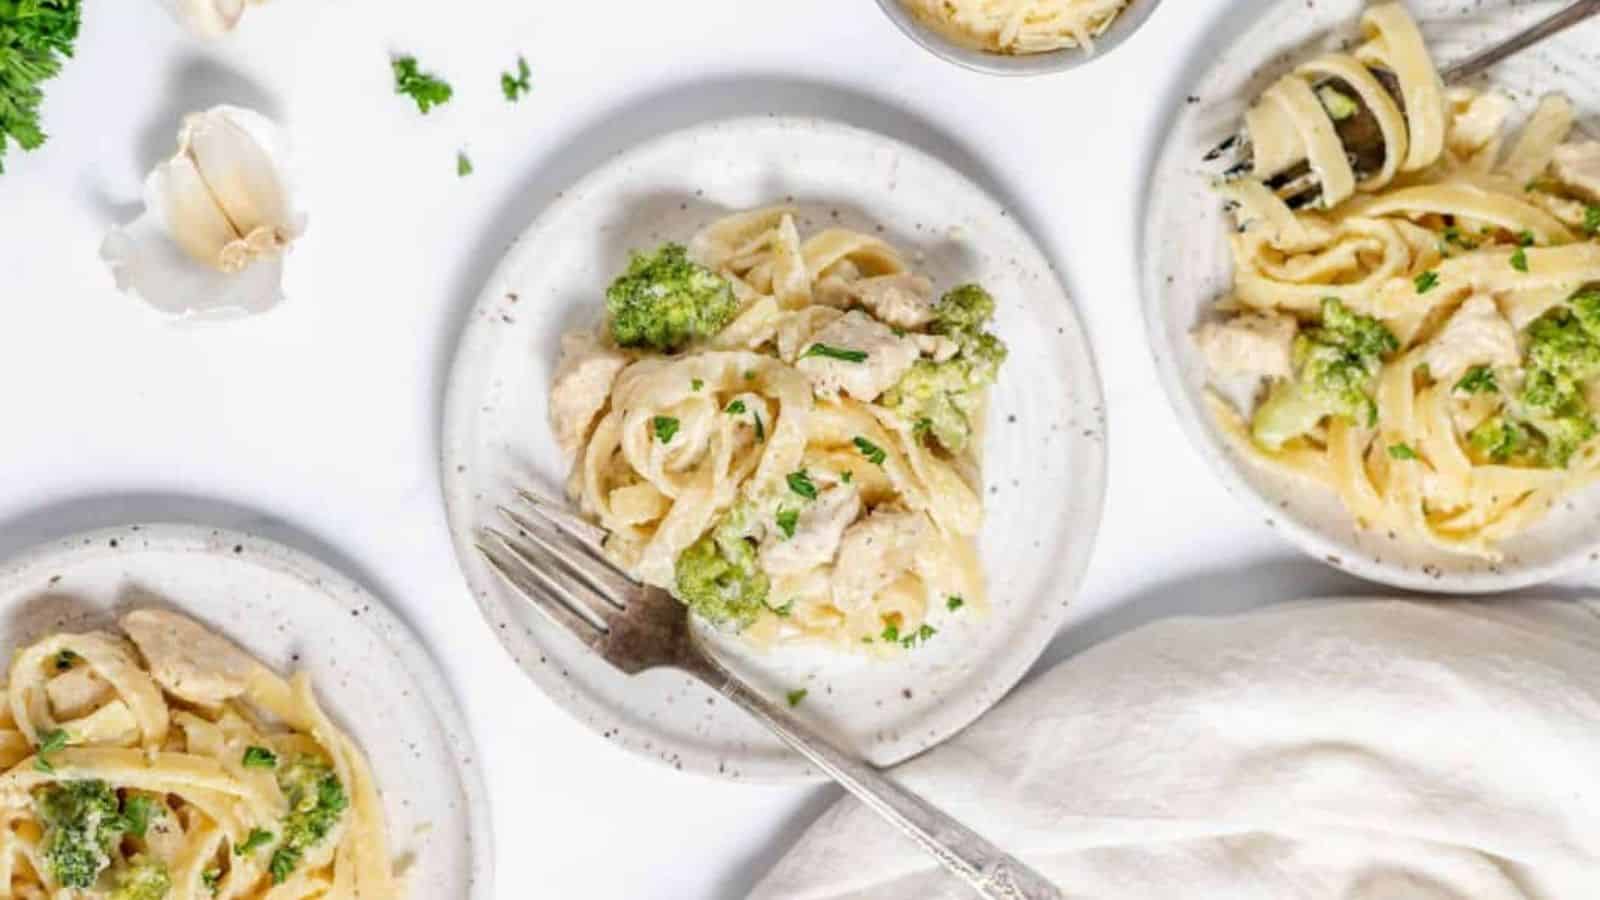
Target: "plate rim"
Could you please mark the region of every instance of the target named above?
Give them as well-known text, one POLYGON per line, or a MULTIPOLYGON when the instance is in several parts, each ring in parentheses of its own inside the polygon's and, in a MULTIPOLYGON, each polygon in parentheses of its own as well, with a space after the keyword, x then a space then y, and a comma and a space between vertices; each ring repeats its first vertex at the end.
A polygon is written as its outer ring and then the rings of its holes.
POLYGON ((37 542, 0 560, 0 586, 15 583, 32 571, 57 562, 63 566, 98 557, 116 557, 152 550, 198 552, 231 562, 265 565, 306 584, 342 611, 360 611, 362 620, 376 618, 382 622, 382 631, 364 623, 411 676, 412 690, 422 698, 459 764, 463 756, 476 764, 457 766, 464 803, 470 859, 475 871, 469 872, 468 900, 491 900, 494 896, 495 866, 493 820, 476 739, 442 669, 415 632, 382 599, 348 575, 312 555, 269 538, 240 530, 175 521, 158 520, 99 527, 37 542), (218 546, 243 547, 243 551, 219 550, 218 546))
MULTIPOLYGON (((458 470, 456 435, 462 432, 462 418, 473 420, 478 402, 468 391, 473 360, 493 342, 495 316, 489 315, 514 264, 534 235, 587 196, 591 187, 619 169, 667 144, 726 129, 752 127, 817 129, 886 146, 944 171, 1005 215, 1001 219, 1036 252, 1057 292, 1064 299, 1086 373, 1081 405, 1093 412, 1098 438, 1080 442, 1093 471, 1079 476, 1085 518, 1093 525, 1074 542, 1082 547, 1075 566, 1062 572, 1067 601, 1055 604, 1054 627, 1032 638, 996 685, 994 696, 961 718, 923 751, 942 744, 985 714, 1024 679, 1065 622, 1066 616, 1082 587, 1094 555, 1106 505, 1109 434, 1104 385, 1083 313, 1043 244, 980 183, 937 155, 897 138, 829 117, 785 114, 751 114, 710 119, 662 132, 619 151, 604 152, 586 172, 564 187, 533 214, 488 275, 469 309, 449 367, 438 447, 446 522, 459 570, 479 612, 505 652, 540 692, 590 733, 603 734, 590 719, 596 714, 610 718, 614 711, 584 691, 563 686, 553 668, 519 656, 468 572, 476 547, 470 533, 472 504, 461 501, 471 493, 464 472, 458 470)), ((643 731, 653 739, 647 751, 616 728, 603 736, 633 755, 670 767, 720 779, 766 784, 817 783, 828 779, 795 753, 770 763, 746 763, 734 774, 714 758, 659 732, 643 731), (658 750, 664 746, 674 750, 671 763, 658 750)))
MULTIPOLYGON (((1142 314, 1147 345, 1168 402, 1189 442, 1230 495, 1263 517, 1271 529, 1285 533, 1295 549, 1325 564, 1377 584, 1430 594, 1488 594, 1538 586, 1581 569, 1600 546, 1600 532, 1589 544, 1580 544, 1542 563, 1501 565, 1494 570, 1474 572, 1415 570, 1387 560, 1372 560, 1335 540, 1321 530, 1284 511, 1246 479, 1241 471, 1248 461, 1235 458, 1189 394, 1189 386, 1177 361, 1181 348, 1167 339, 1169 306, 1158 270, 1161 235, 1156 233, 1158 205, 1166 192, 1156 188, 1183 168, 1183 148, 1179 146, 1186 119, 1201 114, 1198 106, 1177 98, 1166 103, 1166 131, 1148 170, 1140 213, 1138 259, 1142 314)), ((1197 86, 1208 82, 1245 38, 1235 33, 1214 55, 1214 61, 1199 68, 1191 83, 1197 86)), ((1214 24, 1201 46, 1214 43, 1226 21, 1214 24)), ((1295 4, 1298 0, 1276 0, 1262 10, 1295 4)), ((1279 48, 1261 55, 1266 65, 1283 50, 1279 48)), ((1424 29, 1430 19, 1419 18, 1424 29)))

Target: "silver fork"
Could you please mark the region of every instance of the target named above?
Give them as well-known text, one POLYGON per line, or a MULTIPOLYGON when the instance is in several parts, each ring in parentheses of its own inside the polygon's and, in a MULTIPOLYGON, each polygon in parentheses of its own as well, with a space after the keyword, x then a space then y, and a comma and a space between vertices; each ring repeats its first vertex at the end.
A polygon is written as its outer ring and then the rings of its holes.
POLYGON ((799 753, 915 841, 982 896, 994 900, 1058 900, 1063 896, 1046 878, 919 797, 894 783, 873 767, 854 758, 823 739, 781 705, 763 698, 701 648, 689 625, 687 609, 667 592, 637 583, 611 564, 598 549, 603 532, 555 502, 518 490, 525 509, 497 507, 508 528, 485 527, 476 546, 494 570, 532 606, 620 671, 632 675, 662 667, 688 672, 742 708, 799 753))
MULTIPOLYGON (((1495 44, 1444 69, 1440 74, 1446 84, 1460 83, 1482 73, 1503 60, 1600 13, 1600 0, 1578 0, 1571 5, 1495 44)), ((1335 127, 1359 179, 1383 163, 1385 151, 1381 135, 1370 112, 1358 98, 1352 97, 1358 108, 1357 114, 1335 121, 1335 127)), ((1304 160, 1268 179, 1266 184, 1293 209, 1300 209, 1320 201, 1320 187, 1316 176, 1304 160)), ((1223 178, 1242 176, 1251 166, 1249 136, 1242 130, 1224 140, 1204 156, 1206 163, 1215 163, 1225 158, 1223 178)), ((1399 86, 1392 74, 1384 70, 1373 69, 1381 84, 1398 99, 1399 86)), ((1335 79, 1321 79, 1313 85, 1314 90, 1335 85, 1335 79)))

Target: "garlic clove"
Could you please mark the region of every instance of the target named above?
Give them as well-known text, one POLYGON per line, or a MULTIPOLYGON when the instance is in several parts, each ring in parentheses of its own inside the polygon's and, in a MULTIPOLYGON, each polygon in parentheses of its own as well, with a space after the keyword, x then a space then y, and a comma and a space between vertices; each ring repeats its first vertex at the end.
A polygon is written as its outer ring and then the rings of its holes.
POLYGON ((246 5, 245 0, 164 0, 164 4, 173 17, 197 35, 209 38, 219 37, 228 33, 238 24, 246 5))
POLYGON ((121 289, 135 294, 160 310, 174 315, 193 316, 260 312, 282 300, 283 253, 304 230, 306 217, 296 211, 287 163, 287 150, 277 126, 257 113, 233 107, 221 106, 186 117, 176 154, 156 167, 145 183, 145 213, 130 224, 112 229, 100 250, 121 289))

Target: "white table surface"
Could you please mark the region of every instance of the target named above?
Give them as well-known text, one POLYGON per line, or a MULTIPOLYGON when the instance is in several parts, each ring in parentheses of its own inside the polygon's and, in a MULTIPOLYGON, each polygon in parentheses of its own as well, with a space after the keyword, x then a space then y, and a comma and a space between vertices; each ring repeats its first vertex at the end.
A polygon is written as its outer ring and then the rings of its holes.
POLYGON ((445 528, 436 461, 443 382, 463 315, 498 256, 545 201, 608 155, 653 134, 716 116, 773 112, 825 115, 908 139, 964 170, 1008 204, 1060 265, 1092 333, 1110 412, 1109 499, 1087 583, 1047 662, 1155 617, 1226 611, 1307 594, 1383 592, 1303 557, 1225 492, 1188 447, 1155 377, 1137 304, 1135 239, 1141 188, 1167 110, 1185 97, 1180 73, 1205 55, 1203 38, 1221 27, 1227 0, 1172 0, 1116 54, 1074 73, 1022 82, 969 74, 932 58, 898 34, 869 0, 695 0, 660 2, 281 0, 251 12, 235 37, 207 45, 184 36, 151 0, 90 3, 77 58, 47 90, 47 127, 55 137, 42 153, 9 155, 0 183, 0 554, 86 528, 140 520, 184 520, 251 530, 313 552, 369 585, 415 627, 442 664, 473 725, 493 803, 499 898, 738 898, 839 792, 830 786, 770 787, 705 780, 626 754, 572 721, 523 679, 481 621, 455 565, 445 528), (263 317, 199 326, 166 321, 116 290, 95 252, 108 224, 134 215, 143 173, 170 149, 181 113, 223 101, 257 107, 288 125, 306 169, 311 231, 293 253, 288 302, 263 317), (455 84, 456 101, 424 118, 392 92, 387 57, 407 51, 455 84), (501 98, 497 77, 521 52, 533 65, 533 94, 513 106, 501 98), (464 180, 454 174, 457 147, 468 150, 477 172, 464 180))

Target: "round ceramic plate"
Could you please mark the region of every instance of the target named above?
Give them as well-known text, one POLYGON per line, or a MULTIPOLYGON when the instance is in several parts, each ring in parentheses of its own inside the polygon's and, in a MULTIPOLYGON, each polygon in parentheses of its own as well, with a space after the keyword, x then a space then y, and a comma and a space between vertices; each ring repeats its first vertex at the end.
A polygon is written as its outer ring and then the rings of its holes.
POLYGON ((438 668, 399 620, 359 586, 315 560, 277 544, 239 533, 177 525, 140 525, 88 533, 35 548, 0 566, 0 651, 6 660, 17 647, 48 633, 112 627, 121 612, 148 605, 175 609, 220 632, 279 673, 307 670, 329 715, 347 729, 369 758, 383 796, 392 850, 405 867, 412 897, 487 900, 492 896, 492 846, 486 799, 470 737, 438 668))
POLYGON ((811 778, 812 771, 751 719, 683 674, 664 670, 626 678, 553 629, 503 584, 474 551, 474 536, 519 484, 559 497, 568 468, 547 426, 546 399, 562 330, 598 321, 606 285, 625 268, 629 251, 682 240, 726 212, 788 200, 799 207, 801 233, 836 225, 883 235, 941 287, 974 280, 986 285, 1000 301, 996 329, 1013 350, 992 397, 984 491, 990 512, 981 540, 995 607, 989 617, 953 616, 927 645, 886 662, 801 647, 754 654, 733 639, 714 638, 718 654, 775 698, 802 687, 809 693, 799 711, 842 745, 882 766, 899 761, 945 739, 987 709, 1019 679, 1053 635, 1080 581, 1100 515, 1104 461, 1102 400, 1087 341, 1071 303, 1043 254, 1007 212, 966 178, 922 152, 877 134, 814 119, 767 117, 716 122, 661 137, 615 158, 569 189, 528 228, 490 279, 463 334, 448 392, 442 447, 448 518, 460 560, 481 609, 508 650, 536 683, 590 727, 631 749, 682 768, 740 778, 811 778))
MULTIPOLYGON (((1229 228, 1220 203, 1208 186, 1216 173, 1201 162, 1205 152, 1235 128, 1250 101, 1300 61, 1355 39, 1362 0, 1279 0, 1251 19, 1249 27, 1218 34, 1207 58, 1216 60, 1188 92, 1194 99, 1179 108, 1148 187, 1142 249, 1143 303, 1153 350, 1169 395, 1192 440, 1233 493, 1258 506, 1265 517, 1309 553, 1360 576, 1404 588, 1455 593, 1508 590, 1548 580, 1585 563, 1600 545, 1600 489, 1572 495, 1535 527, 1502 545, 1504 559, 1494 562, 1446 553, 1420 543, 1359 529, 1334 494, 1265 470, 1234 453, 1203 407, 1206 368, 1188 335, 1231 284, 1233 267, 1226 238, 1229 228)), ((1592 134, 1600 103, 1600 71, 1593 48, 1600 26, 1591 22, 1496 66, 1486 82, 1512 96, 1525 113, 1542 93, 1564 92, 1576 103, 1584 130, 1592 134)), ((1565 5, 1557 2, 1518 3, 1471 0, 1411 0, 1407 5, 1418 17, 1436 59, 1448 64, 1565 5)))

